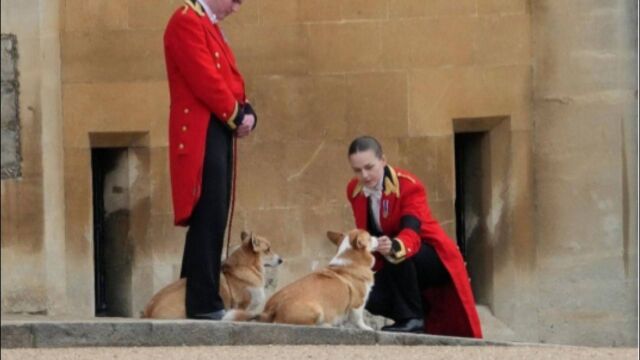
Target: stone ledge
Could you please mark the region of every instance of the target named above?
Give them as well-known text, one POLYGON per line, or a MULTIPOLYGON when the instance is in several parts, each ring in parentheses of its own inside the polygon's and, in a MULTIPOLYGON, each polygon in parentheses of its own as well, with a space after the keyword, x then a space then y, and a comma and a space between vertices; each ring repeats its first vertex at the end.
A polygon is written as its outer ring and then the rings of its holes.
POLYGON ((111 318, 111 319, 70 320, 60 321, 53 320, 33 321, 1 321, 1 348, 49 348, 74 347, 172 346, 252 345, 401 345, 502 346, 533 345, 523 343, 501 342, 453 337, 410 334, 396 334, 366 331, 347 328, 335 328, 249 323, 213 322, 186 320, 144 320, 111 318))

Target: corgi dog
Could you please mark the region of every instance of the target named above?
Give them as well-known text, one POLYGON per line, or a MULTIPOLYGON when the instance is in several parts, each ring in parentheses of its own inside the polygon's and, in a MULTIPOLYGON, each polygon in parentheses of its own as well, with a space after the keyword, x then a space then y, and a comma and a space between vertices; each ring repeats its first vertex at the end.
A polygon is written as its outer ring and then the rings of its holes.
POLYGON ((257 320, 263 322, 308 325, 335 326, 350 322, 360 329, 373 330, 364 323, 363 312, 374 278, 372 267, 374 263, 374 256, 370 253, 377 248, 378 244, 377 238, 372 236, 366 231, 355 229, 346 234, 334 232, 328 232, 326 237, 339 247, 335 256, 327 266, 303 277, 288 285, 273 294, 267 302, 263 311, 257 315, 245 310, 232 310, 226 313, 223 320, 232 321, 238 321, 257 320))
MULTIPOLYGON (((245 309, 251 311, 256 311, 264 304, 265 296, 264 266, 276 267, 284 261, 276 254, 272 252, 270 242, 264 238, 243 231, 241 235, 241 245, 223 262, 220 277, 219 293, 224 303, 226 309, 245 309)), ((186 318, 185 300, 186 296, 186 279, 182 278, 168 285, 155 294, 147 304, 142 314, 142 318, 171 319, 182 319, 186 318)))

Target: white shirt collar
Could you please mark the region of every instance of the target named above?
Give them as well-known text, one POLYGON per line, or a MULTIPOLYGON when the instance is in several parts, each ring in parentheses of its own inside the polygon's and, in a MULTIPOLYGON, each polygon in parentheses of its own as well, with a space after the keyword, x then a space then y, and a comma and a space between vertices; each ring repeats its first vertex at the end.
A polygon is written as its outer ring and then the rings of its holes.
POLYGON ((197 0, 198 3, 202 6, 210 20, 213 24, 216 24, 217 22, 218 21, 216 16, 209 7, 203 0, 197 0))
POLYGON ((368 197, 372 195, 374 195, 379 198, 381 196, 382 190, 382 184, 384 177, 384 175, 378 182, 375 187, 376 188, 371 188, 364 186, 363 189, 365 196, 368 197))

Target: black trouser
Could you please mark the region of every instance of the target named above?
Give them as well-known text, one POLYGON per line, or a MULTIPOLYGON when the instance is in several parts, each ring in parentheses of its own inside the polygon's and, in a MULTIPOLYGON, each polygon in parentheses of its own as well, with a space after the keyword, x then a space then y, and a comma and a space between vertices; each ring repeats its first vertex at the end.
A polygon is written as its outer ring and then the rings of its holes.
POLYGON ((231 187, 232 165, 232 133, 215 117, 211 116, 206 138, 206 144, 200 197, 190 217, 182 263, 181 277, 187 277, 186 298, 186 312, 188 317, 209 313, 224 309, 224 305, 219 293, 219 285, 221 262, 221 256, 228 213, 231 187))
POLYGON ((418 253, 412 257, 398 264, 393 264, 385 260, 384 266, 374 275, 374 285, 371 291, 365 308, 373 314, 383 316, 398 321, 413 318, 424 318, 424 313, 421 290, 431 287, 435 287, 444 285, 451 281, 448 273, 432 246, 423 242, 418 253))

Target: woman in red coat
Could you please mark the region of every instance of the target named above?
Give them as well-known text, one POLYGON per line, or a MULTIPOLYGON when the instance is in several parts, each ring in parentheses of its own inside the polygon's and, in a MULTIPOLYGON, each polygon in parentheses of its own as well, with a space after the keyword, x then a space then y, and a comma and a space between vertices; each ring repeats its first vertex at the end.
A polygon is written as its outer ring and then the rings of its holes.
POLYGON ((404 170, 393 168, 387 164, 379 142, 372 137, 365 136, 354 139, 349 148, 349 162, 356 175, 347 185, 347 195, 351 204, 357 227, 366 230, 379 237, 379 246, 376 252, 375 281, 365 308, 373 314, 393 319, 394 325, 382 327, 383 331, 410 332, 424 332, 432 334, 481 338, 482 333, 468 276, 463 259, 455 243, 446 235, 429 210, 424 186, 415 176, 404 170))

